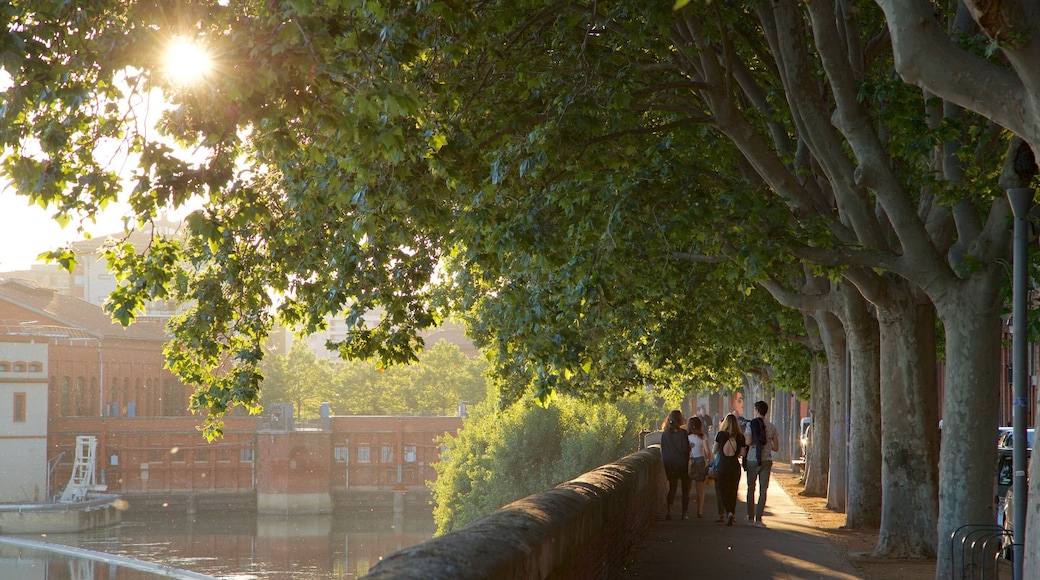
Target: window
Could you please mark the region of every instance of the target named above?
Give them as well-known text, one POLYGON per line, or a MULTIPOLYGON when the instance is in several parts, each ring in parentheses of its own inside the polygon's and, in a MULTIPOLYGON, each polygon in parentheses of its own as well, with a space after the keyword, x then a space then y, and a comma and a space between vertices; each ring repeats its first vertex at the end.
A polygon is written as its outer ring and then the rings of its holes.
POLYGON ((175 463, 182 463, 186 461, 185 457, 186 453, 181 444, 174 444, 170 450, 171 457, 171 461, 175 463))
POLYGON ((254 460, 254 450, 251 448, 245 448, 240 450, 240 462, 245 463, 252 463, 254 460))
POLYGON ((404 444, 404 461, 408 463, 412 463, 416 462, 417 458, 417 448, 415 444, 404 444))
POLYGON ((194 463, 208 463, 210 456, 210 449, 196 449, 194 452, 194 463))
POLYGON ((86 379, 81 376, 76 378, 75 388, 73 396, 74 412, 75 416, 87 416, 89 412, 88 405, 88 394, 86 388, 86 379))
POLYGON ((8 362, 4 361, 6 362, 0 362, 0 372, 7 372, 10 370, 10 366, 8 362))
POLYGON ((363 446, 359 446, 357 453, 358 463, 370 463, 370 450, 369 446, 365 445, 363 446))
POLYGON ((25 370, 26 366, 24 362, 15 362, 13 365, 13 371, 16 372, 25 372, 25 370))
POLYGON ((42 372, 43 367, 42 363, 38 362, 33 362, 29 363, 29 371, 32 372, 42 372))
POLYGON ((394 460, 394 448, 392 444, 383 444, 381 450, 381 463, 392 463, 394 460))
POLYGON ((344 446, 335 446, 334 449, 334 460, 338 463, 343 463, 347 462, 349 452, 348 447, 344 446))
POLYGON ((26 422, 26 393, 22 392, 14 392, 14 402, 13 407, 14 411, 13 416, 13 421, 16 423, 22 423, 26 422))
POLYGON ((72 416, 72 396, 71 377, 67 376, 63 376, 61 384, 61 416, 64 417, 72 416))
POLYGON ((226 448, 217 448, 217 462, 230 462, 231 458, 230 450, 226 448))

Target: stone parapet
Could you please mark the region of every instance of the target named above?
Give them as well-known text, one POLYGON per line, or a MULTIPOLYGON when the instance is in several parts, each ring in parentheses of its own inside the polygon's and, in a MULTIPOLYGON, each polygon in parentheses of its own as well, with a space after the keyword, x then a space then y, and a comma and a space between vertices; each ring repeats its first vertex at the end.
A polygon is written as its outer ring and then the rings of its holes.
POLYGON ((371 569, 365 580, 510 579, 560 579, 575 578, 604 579, 618 577, 632 548, 652 520, 655 506, 662 502, 664 474, 658 447, 638 452, 584 474, 555 488, 512 503, 458 530, 388 556, 371 569))

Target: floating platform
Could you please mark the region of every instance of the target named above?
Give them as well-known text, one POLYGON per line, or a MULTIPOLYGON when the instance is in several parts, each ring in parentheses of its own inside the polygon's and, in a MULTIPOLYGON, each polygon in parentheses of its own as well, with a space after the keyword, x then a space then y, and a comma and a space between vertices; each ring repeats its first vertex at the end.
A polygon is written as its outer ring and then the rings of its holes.
POLYGON ((0 504, 0 534, 73 533, 119 524, 121 520, 122 506, 125 502, 118 495, 103 495, 75 502, 0 504))

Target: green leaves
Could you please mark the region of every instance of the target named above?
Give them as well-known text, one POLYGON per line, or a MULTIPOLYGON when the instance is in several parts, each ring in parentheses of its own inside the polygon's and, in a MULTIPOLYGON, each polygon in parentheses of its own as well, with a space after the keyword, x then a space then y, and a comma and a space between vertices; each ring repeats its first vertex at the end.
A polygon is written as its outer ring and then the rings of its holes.
MULTIPOLYGON (((208 417, 204 434, 219 436, 221 414, 236 406, 258 412, 263 345, 277 323, 313 333, 333 317, 348 321, 346 336, 332 345, 346 358, 370 360, 379 368, 414 362, 425 345, 419 335, 454 311, 463 312, 490 356, 506 399, 518 400, 532 387, 544 402, 562 392, 609 400, 651 386, 676 392, 733 384, 740 365, 759 363, 771 351, 748 346, 762 343, 770 306, 748 288, 783 249, 785 214, 764 198, 762 185, 737 176, 746 169, 735 148, 698 124, 707 120, 684 75, 673 66, 675 45, 667 33, 676 16, 667 5, 639 3, 569 7, 533 2, 481 5, 433 2, 417 5, 339 0, 185 6, 175 22, 149 4, 99 2, 75 8, 34 1, 11 7, 14 33, 0 43, 16 85, 6 96, 0 137, 11 152, 2 165, 22 193, 65 216, 74 211, 94 212, 125 194, 131 203, 128 224, 148 232, 137 250, 122 242, 105 253, 120 285, 105 308, 127 324, 152 300, 172 300, 190 307, 171 322, 166 364, 196 390, 190 408, 208 417), (172 86, 158 66, 162 40, 188 31, 211 45, 216 73, 203 86, 172 86), (190 202, 201 205, 174 240, 147 231, 147 223, 190 202), (156 124, 142 101, 127 99, 159 88, 168 102, 156 124), (727 246, 746 247, 757 241, 773 243, 735 255, 744 271, 716 260, 727 246)), ((448 404, 431 397, 414 403, 437 407, 448 404)))
POLYGON ((640 428, 655 425, 662 413, 648 396, 626 398, 618 405, 588 403, 570 397, 560 397, 551 407, 543 408, 526 399, 497 410, 492 402, 474 407, 456 436, 441 439, 446 451, 434 466, 439 474, 431 485, 435 502, 434 515, 439 534, 449 532, 512 501, 555 486, 596 467, 618 459, 633 448, 640 428))

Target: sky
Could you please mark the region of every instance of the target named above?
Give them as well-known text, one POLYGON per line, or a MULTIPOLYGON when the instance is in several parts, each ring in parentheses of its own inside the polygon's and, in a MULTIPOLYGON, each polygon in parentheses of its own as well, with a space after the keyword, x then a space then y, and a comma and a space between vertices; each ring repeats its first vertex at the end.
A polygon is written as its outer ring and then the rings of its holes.
MULTIPOLYGON (((61 247, 72 241, 82 239, 82 235, 77 233, 76 222, 70 222, 64 229, 50 217, 54 213, 53 209, 47 211, 35 205, 30 206, 28 198, 16 194, 10 189, 2 189, 0 193, 0 272, 27 269, 34 263, 38 263, 36 257, 41 253, 61 247)), ((114 207, 98 220, 97 224, 92 224, 86 229, 94 236, 122 231, 122 213, 118 207, 114 207)))
MULTIPOLYGON (((30 205, 27 197, 19 195, 0 181, 0 272, 28 269, 32 263, 39 263, 36 258, 40 253, 56 249, 84 237, 77 230, 77 224, 74 220, 63 228, 49 216, 55 213, 53 209, 46 210, 35 205, 30 205)), ((211 66, 209 58, 202 49, 179 39, 168 47, 166 70, 178 83, 191 82, 205 78, 211 66)), ((87 231, 93 236, 106 235, 123 231, 122 217, 129 207, 123 204, 112 204, 94 224, 88 224, 87 231)), ((0 69, 0 92, 4 91, 11 81, 5 70, 0 69)), ((160 98, 150 92, 148 110, 158 110, 157 105, 151 100, 160 98)), ((187 214, 188 209, 179 213, 187 214)))

